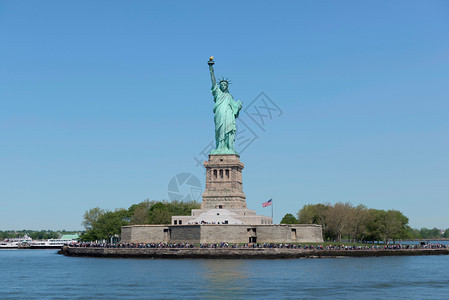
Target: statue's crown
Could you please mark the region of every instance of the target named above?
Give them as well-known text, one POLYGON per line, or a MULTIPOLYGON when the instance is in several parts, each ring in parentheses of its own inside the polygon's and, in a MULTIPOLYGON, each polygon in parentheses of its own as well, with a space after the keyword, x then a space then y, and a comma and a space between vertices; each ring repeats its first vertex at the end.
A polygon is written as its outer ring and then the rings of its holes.
POLYGON ((220 83, 224 82, 228 84, 226 85, 230 85, 231 83, 231 82, 227 77, 225 80, 224 76, 219 82, 220 83))

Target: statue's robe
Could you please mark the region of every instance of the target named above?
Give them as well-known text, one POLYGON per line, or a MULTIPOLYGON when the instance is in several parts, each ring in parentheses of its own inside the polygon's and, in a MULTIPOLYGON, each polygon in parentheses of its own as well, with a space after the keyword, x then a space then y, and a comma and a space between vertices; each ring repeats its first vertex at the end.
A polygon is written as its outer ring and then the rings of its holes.
MULTIPOLYGON (((212 88, 212 93, 214 97, 215 105, 213 110, 214 114, 216 146, 218 147, 219 143, 220 142, 225 140, 228 134, 232 133, 235 134, 236 129, 235 120, 238 116, 241 108, 239 105, 234 99, 230 93, 222 92, 216 83, 212 88)), ((233 149, 233 145, 231 145, 231 149, 233 149)))

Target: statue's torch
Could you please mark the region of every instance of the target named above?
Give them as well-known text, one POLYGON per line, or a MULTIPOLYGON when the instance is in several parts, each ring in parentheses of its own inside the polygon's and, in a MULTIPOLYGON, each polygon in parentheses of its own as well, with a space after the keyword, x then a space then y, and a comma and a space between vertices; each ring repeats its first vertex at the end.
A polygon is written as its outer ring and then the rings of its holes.
POLYGON ((208 64, 209 66, 213 66, 215 62, 214 62, 213 58, 215 57, 211 56, 209 59, 208 64))

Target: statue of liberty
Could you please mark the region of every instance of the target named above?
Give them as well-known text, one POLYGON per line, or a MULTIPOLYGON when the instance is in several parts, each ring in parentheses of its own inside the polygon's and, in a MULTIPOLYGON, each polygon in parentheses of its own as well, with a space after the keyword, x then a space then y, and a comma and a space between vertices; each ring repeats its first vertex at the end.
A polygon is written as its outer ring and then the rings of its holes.
POLYGON ((212 83, 212 92, 214 99, 215 105, 213 110, 214 114, 215 128, 215 134, 216 148, 210 152, 213 154, 239 154, 235 151, 234 146, 236 131, 235 119, 237 118, 242 107, 242 101, 235 101, 233 97, 229 92, 228 88, 230 83, 229 79, 221 79, 217 85, 213 67, 214 63, 212 56, 208 62, 212 83))

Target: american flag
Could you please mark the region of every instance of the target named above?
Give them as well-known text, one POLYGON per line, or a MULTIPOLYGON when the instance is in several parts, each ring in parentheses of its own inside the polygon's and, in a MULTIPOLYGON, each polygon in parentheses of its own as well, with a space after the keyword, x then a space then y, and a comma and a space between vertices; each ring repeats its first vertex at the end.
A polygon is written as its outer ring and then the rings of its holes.
POLYGON ((272 199, 271 199, 266 202, 262 203, 262 206, 265 207, 272 205, 272 199))

